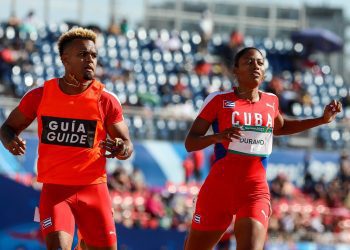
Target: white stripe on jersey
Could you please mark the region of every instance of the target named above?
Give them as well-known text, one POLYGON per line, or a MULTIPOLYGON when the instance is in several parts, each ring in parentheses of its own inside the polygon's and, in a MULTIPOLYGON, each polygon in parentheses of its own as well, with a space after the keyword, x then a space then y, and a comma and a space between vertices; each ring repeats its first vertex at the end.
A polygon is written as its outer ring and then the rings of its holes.
MULTIPOLYGON (((116 94, 110 91, 105 88, 103 88, 103 91, 109 94, 115 98, 118 102, 121 107, 121 103, 119 99, 116 94)), ((123 113, 122 116, 123 120, 125 120, 124 115, 123 113)))
POLYGON ((206 97, 202 106, 200 110, 199 111, 199 115, 205 107, 215 96, 225 94, 232 92, 234 92, 233 90, 229 90, 227 91, 217 91, 210 94, 206 97))
POLYGON ((121 105, 120 101, 116 94, 110 91, 105 88, 103 88, 103 91, 111 95, 117 100, 120 105, 121 105))

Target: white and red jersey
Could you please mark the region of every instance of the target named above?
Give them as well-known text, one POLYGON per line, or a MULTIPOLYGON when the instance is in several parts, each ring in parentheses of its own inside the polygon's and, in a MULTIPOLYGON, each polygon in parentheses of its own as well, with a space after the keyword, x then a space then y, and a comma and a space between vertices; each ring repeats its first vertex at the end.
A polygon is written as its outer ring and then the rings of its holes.
POLYGON ((244 99, 240 99, 235 92, 236 89, 224 92, 217 92, 213 93, 207 97, 202 108, 199 113, 199 117, 206 120, 211 123, 214 133, 217 133, 234 126, 239 126, 241 129, 244 135, 240 140, 236 139, 230 143, 228 142, 216 145, 215 151, 217 160, 225 156, 227 152, 257 156, 268 156, 272 150, 272 144, 274 120, 279 113, 278 97, 273 94, 260 91, 260 100, 254 103, 244 99))
POLYGON ((240 139, 215 144, 215 160, 209 174, 200 190, 192 223, 192 228, 199 230, 225 230, 232 220, 232 215, 236 214, 237 219, 250 217, 260 222, 267 228, 270 205, 270 197, 268 184, 266 178, 266 169, 268 157, 272 150, 272 140, 274 121, 279 113, 278 97, 272 94, 260 92, 260 100, 254 103, 240 98, 235 93, 236 89, 225 92, 217 92, 208 96, 198 116, 211 123, 215 134, 233 126, 240 126, 243 135, 240 139))

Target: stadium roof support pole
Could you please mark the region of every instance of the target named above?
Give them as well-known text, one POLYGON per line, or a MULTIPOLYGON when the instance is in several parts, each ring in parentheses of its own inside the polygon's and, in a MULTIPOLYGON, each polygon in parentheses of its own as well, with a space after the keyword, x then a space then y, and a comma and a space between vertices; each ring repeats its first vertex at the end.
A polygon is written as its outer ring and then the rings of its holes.
MULTIPOLYGON (((149 28, 149 18, 146 18, 146 17, 145 13, 143 17, 144 19, 144 23, 143 21, 144 27, 149 28)), ((143 0, 143 6, 144 10, 147 10, 149 5, 149 0, 143 0)))
POLYGON ((110 10, 109 17, 110 19, 108 20, 112 20, 115 21, 116 19, 115 20, 116 14, 116 10, 115 8, 116 4, 116 0, 110 0, 109 3, 109 12, 110 10))
MULTIPOLYGON (((181 0, 177 0, 179 1, 176 1, 175 11, 176 13, 176 17, 180 16, 180 12, 182 11, 183 7, 183 1, 181 0)), ((175 18, 175 29, 177 30, 181 30, 182 27, 181 26, 182 20, 181 22, 180 18, 175 18)))
POLYGON ((81 26, 83 19, 83 14, 84 0, 77 0, 78 14, 77 12, 78 16, 78 22, 81 26))
POLYGON ((11 4, 10 17, 16 17, 16 2, 18 1, 14 0, 11 0, 11 4))
POLYGON ((44 4, 43 3, 44 9, 44 20, 45 24, 48 24, 50 20, 49 21, 50 14, 49 16, 50 6, 50 0, 43 0, 44 4))

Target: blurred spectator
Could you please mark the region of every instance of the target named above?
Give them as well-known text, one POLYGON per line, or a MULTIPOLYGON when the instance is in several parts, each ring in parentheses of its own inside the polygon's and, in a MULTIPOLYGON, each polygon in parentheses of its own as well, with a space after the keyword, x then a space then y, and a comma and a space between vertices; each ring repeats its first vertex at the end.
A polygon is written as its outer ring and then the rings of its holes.
POLYGON ((199 60, 198 60, 195 66, 194 70, 196 74, 201 75, 210 75, 212 69, 212 65, 209 63, 203 58, 199 60))
POLYGON ((289 115, 293 115, 292 111, 292 107, 291 109, 293 103, 298 101, 299 99, 299 93, 296 92, 291 89, 289 89, 285 88, 285 84, 283 78, 279 76, 273 76, 266 89, 267 92, 270 92, 274 94, 279 97, 279 103, 280 109, 284 114, 289 115))
POLYGON ((168 41, 168 37, 166 37, 160 32, 158 35, 157 39, 154 42, 155 47, 162 52, 165 50, 166 50, 167 43, 168 41))
POLYGON ((159 94, 162 98, 162 102, 163 106, 165 106, 169 105, 172 101, 172 92, 173 88, 169 81, 166 81, 164 85, 160 85, 159 88, 159 94))
POLYGON ((273 77, 269 83, 266 89, 267 92, 270 92, 280 97, 284 90, 283 82, 281 78, 277 76, 273 76, 273 77))
POLYGON ((141 170, 137 168, 134 168, 130 177, 131 181, 131 189, 135 192, 141 192, 145 190, 146 188, 145 179, 143 174, 141 170))
POLYGON ((236 54, 243 45, 244 39, 243 35, 239 32, 235 30, 233 31, 232 31, 230 35, 229 40, 227 43, 223 43, 217 47, 215 49, 215 54, 216 54, 220 57, 228 72, 230 72, 233 67, 234 62, 234 58, 236 54))
POLYGON ((344 108, 349 107, 350 107, 350 93, 349 90, 346 96, 341 98, 341 101, 344 108))
POLYGON ((332 208, 342 207, 344 195, 340 179, 338 178, 336 178, 329 183, 328 188, 326 195, 326 201, 328 206, 332 208))
POLYGON ((293 232, 295 228, 295 224, 297 223, 298 225, 298 219, 295 219, 291 211, 288 211, 282 215, 281 218, 280 222, 281 224, 281 228, 284 232, 291 233, 293 232))
POLYGON ((199 183, 202 179, 202 175, 201 171, 203 166, 204 160, 204 154, 203 150, 197 150, 199 151, 194 151, 188 154, 188 155, 183 162, 183 166, 185 171, 185 183, 188 183, 192 177, 193 176, 195 181, 199 183))
POLYGON ((118 35, 120 34, 120 29, 119 25, 115 22, 115 18, 116 17, 112 16, 109 23, 107 30, 107 33, 113 35, 117 36, 118 35))
POLYGON ((37 21, 35 18, 35 12, 32 10, 30 10, 25 17, 19 27, 20 32, 28 33, 32 33, 36 32, 37 28, 36 28, 38 24, 37 25, 37 21))
POLYGON ((152 192, 146 202, 146 211, 150 214, 153 219, 151 227, 153 228, 158 227, 159 223, 158 221, 165 215, 165 207, 160 194, 156 192, 152 192))
POLYGON ((179 51, 181 49, 182 43, 179 37, 179 35, 177 31, 175 30, 170 33, 170 37, 168 41, 167 40, 166 49, 167 49, 172 52, 179 51))
POLYGON ((16 29, 18 28, 21 23, 20 17, 19 19, 14 13, 11 13, 11 14, 7 22, 7 25, 15 28, 16 29))
POLYGON ((184 84, 184 83, 181 78, 181 74, 178 74, 177 79, 177 81, 173 89, 172 95, 179 95, 180 99, 180 103, 184 103, 188 100, 192 98, 192 93, 188 85, 184 84))
POLYGON ((108 184, 110 189, 117 191, 121 193, 131 190, 132 186, 130 179, 130 178, 124 169, 120 167, 115 170, 112 175, 108 180, 108 184))
POLYGON ((129 27, 128 22, 126 18, 123 18, 120 24, 120 32, 122 35, 126 35, 126 34, 129 29, 129 27))
POLYGON ((343 182, 350 182, 350 158, 349 153, 345 150, 341 153, 340 160, 340 171, 339 176, 340 174, 340 180, 343 182))
POLYGON ((313 178, 310 172, 308 171, 306 171, 304 177, 304 182, 303 189, 302 189, 304 193, 309 195, 314 199, 319 198, 315 189, 316 183, 313 178))
POLYGON ((315 184, 315 199, 326 199, 327 189, 327 185, 325 180, 325 176, 322 176, 315 184))
POLYGON ((185 196, 187 195, 180 195, 178 194, 174 196, 173 195, 172 199, 168 205, 168 206, 172 208, 170 212, 171 215, 172 213, 172 227, 180 230, 183 231, 187 230, 188 225, 191 221, 191 214, 193 214, 189 211, 188 202, 188 197, 185 196))
POLYGON ((286 198, 290 199, 293 195, 294 191, 294 186, 289 180, 287 176, 281 173, 277 175, 275 179, 272 180, 270 187, 271 196, 275 198, 286 198))
POLYGON ((188 183, 190 179, 190 178, 192 175, 194 168, 194 164, 193 160, 190 156, 189 154, 184 160, 183 162, 183 166, 185 175, 185 183, 188 183))

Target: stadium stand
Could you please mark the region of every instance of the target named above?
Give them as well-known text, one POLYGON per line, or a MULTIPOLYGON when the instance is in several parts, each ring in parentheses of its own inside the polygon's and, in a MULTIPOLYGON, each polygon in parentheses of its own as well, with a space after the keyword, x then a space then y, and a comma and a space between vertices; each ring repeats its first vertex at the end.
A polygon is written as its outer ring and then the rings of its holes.
MULTIPOLYGON (((99 64, 97 75, 105 84, 107 89, 117 94, 122 104, 131 107, 145 107, 155 111, 162 107, 169 108, 172 116, 180 119, 147 119, 144 115, 127 118, 134 138, 149 138, 179 140, 183 139, 189 123, 184 122, 184 118, 191 120, 196 111, 200 108, 209 92, 231 89, 231 76, 226 73, 220 61, 220 46, 225 45, 225 38, 215 35, 210 43, 207 56, 197 52, 200 37, 197 33, 182 31, 179 34, 165 30, 158 30, 140 28, 134 31, 130 30, 124 35, 115 36, 104 31, 99 33, 98 39, 99 51, 99 64)), ((268 67, 264 89, 279 95, 281 110, 285 115, 298 117, 315 116, 322 114, 323 106, 334 98, 343 100, 344 112, 339 119, 350 119, 350 107, 346 101, 349 97, 349 89, 340 75, 333 75, 329 67, 301 58, 300 44, 294 44, 289 40, 253 39, 248 37, 244 41, 245 46, 256 46, 266 53, 268 67)), ((29 33, 5 24, 1 24, 0 32, 2 44, 1 57, 2 82, 17 97, 21 97, 29 89, 41 84, 47 79, 62 75, 63 69, 55 42, 58 36, 70 27, 64 23, 57 25, 43 26, 29 33)), ((349 133, 341 127, 316 129, 313 135, 320 146, 330 149, 339 148, 350 145, 349 133)))

